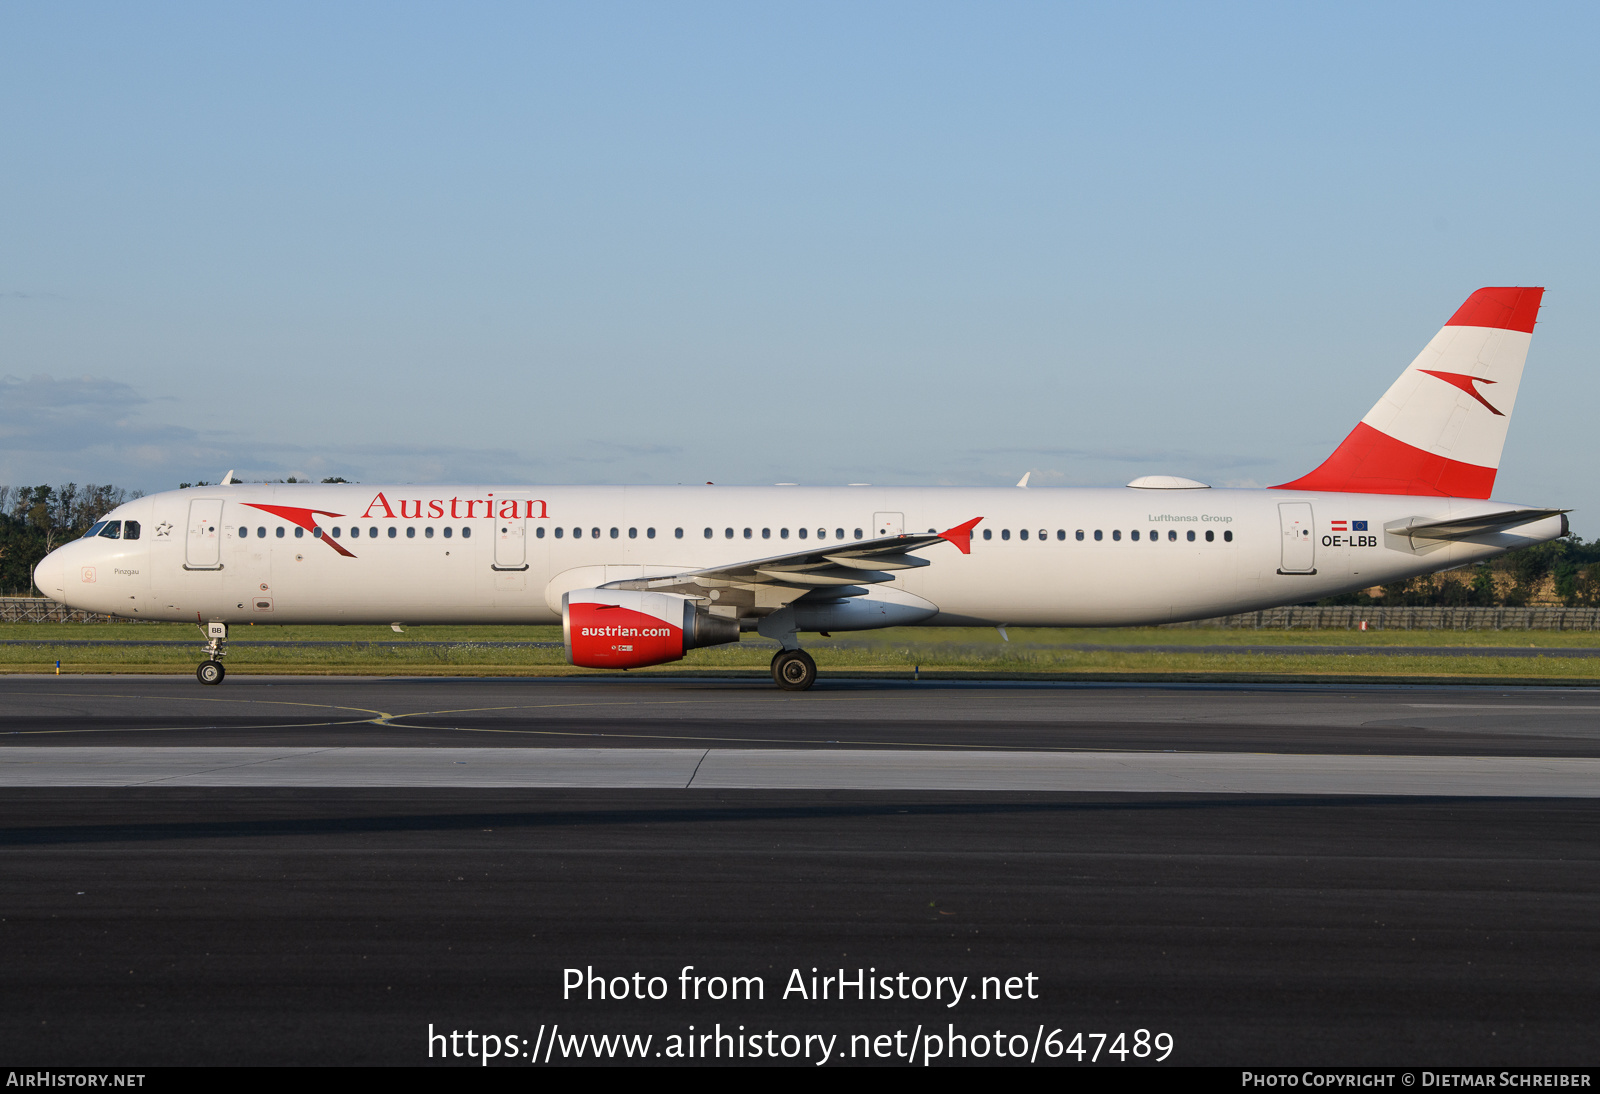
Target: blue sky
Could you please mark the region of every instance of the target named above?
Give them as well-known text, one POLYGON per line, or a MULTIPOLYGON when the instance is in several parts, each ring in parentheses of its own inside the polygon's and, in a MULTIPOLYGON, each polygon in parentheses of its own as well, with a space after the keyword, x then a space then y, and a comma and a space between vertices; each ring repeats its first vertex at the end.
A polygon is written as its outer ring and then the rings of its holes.
POLYGON ((1160 472, 1243 486, 1285 481, 1320 463, 1469 291, 1487 283, 1549 286, 1495 493, 1522 502, 1576 506, 1576 530, 1600 536, 1600 490, 1588 451, 1600 317, 1594 7, 1575 5, 602 4, 272 5, 5 5, 0 21, 0 482, 105 481, 152 491, 225 472, 405 481, 917 483, 1103 485, 1160 472))

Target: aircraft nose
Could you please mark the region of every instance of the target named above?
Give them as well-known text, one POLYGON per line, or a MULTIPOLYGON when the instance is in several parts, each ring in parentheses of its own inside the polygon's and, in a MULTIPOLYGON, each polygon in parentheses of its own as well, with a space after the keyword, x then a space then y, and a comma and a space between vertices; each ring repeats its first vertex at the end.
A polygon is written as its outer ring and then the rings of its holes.
POLYGON ((58 600, 65 599, 65 566, 61 557, 61 551, 57 550, 52 552, 39 562, 34 571, 34 584, 45 596, 58 600))

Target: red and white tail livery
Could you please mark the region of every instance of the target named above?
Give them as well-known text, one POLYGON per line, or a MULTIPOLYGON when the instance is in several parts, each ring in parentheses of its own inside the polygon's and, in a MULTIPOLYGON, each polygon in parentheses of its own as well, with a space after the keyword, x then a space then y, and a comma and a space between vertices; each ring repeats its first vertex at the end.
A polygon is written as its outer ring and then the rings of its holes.
POLYGON ((1477 498, 1490 497, 1544 289, 1488 286, 1473 293, 1320 468, 1280 488, 1287 489, 1477 498))
POLYGON ((1265 490, 1216 489, 1177 475, 1150 475, 1107 489, 867 487, 588 487, 233 484, 164 493, 129 502, 41 562, 34 577, 41 591, 74 607, 132 618, 197 622, 208 639, 197 675, 204 684, 220 682, 229 626, 237 623, 561 624, 570 662, 591 668, 627 669, 665 663, 752 631, 777 643, 772 676, 781 688, 809 688, 817 673, 800 635, 899 626, 1096 626, 1157 624, 1301 602, 1477 562, 1567 533, 1565 509, 1489 500, 1541 299, 1539 288, 1484 288, 1473 294, 1322 466, 1295 481, 1265 490))

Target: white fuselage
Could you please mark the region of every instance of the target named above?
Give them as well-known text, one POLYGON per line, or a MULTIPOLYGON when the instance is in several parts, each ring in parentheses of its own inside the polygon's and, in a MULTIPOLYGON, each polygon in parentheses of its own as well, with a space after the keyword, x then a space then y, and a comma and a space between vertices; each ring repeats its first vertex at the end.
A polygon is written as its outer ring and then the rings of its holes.
POLYGON ((84 538, 54 550, 36 571, 41 591, 74 607, 137 619, 242 623, 559 624, 561 592, 628 578, 678 573, 799 551, 827 542, 946 529, 980 516, 968 555, 943 542, 919 552, 931 565, 902 571, 868 596, 911 595, 938 607, 926 625, 1096 626, 1154 624, 1302 602, 1478 561, 1563 534, 1559 516, 1463 542, 1414 541, 1391 528, 1506 509, 1505 503, 1446 498, 1273 490, 852 487, 436 487, 287 484, 196 488, 139 498, 107 516, 140 525, 139 539, 84 538), (296 519, 257 506, 296 511, 296 519))

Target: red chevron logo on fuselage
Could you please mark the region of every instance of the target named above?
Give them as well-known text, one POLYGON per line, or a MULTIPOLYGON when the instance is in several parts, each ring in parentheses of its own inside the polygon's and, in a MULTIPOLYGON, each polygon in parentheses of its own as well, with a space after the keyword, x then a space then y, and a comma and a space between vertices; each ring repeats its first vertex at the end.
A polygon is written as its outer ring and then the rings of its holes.
POLYGON ((324 535, 314 519, 315 515, 325 515, 337 518, 344 514, 305 508, 253 503, 241 503, 247 506, 275 515, 311 532, 314 538, 319 538, 341 555, 352 558, 357 557, 330 536, 324 535))
POLYGON ((1506 416, 1487 401, 1484 397, 1473 385, 1478 384, 1492 384, 1497 382, 1464 374, 1422 369, 1419 371, 1444 381, 1472 396, 1478 402, 1497 416, 1506 416))

